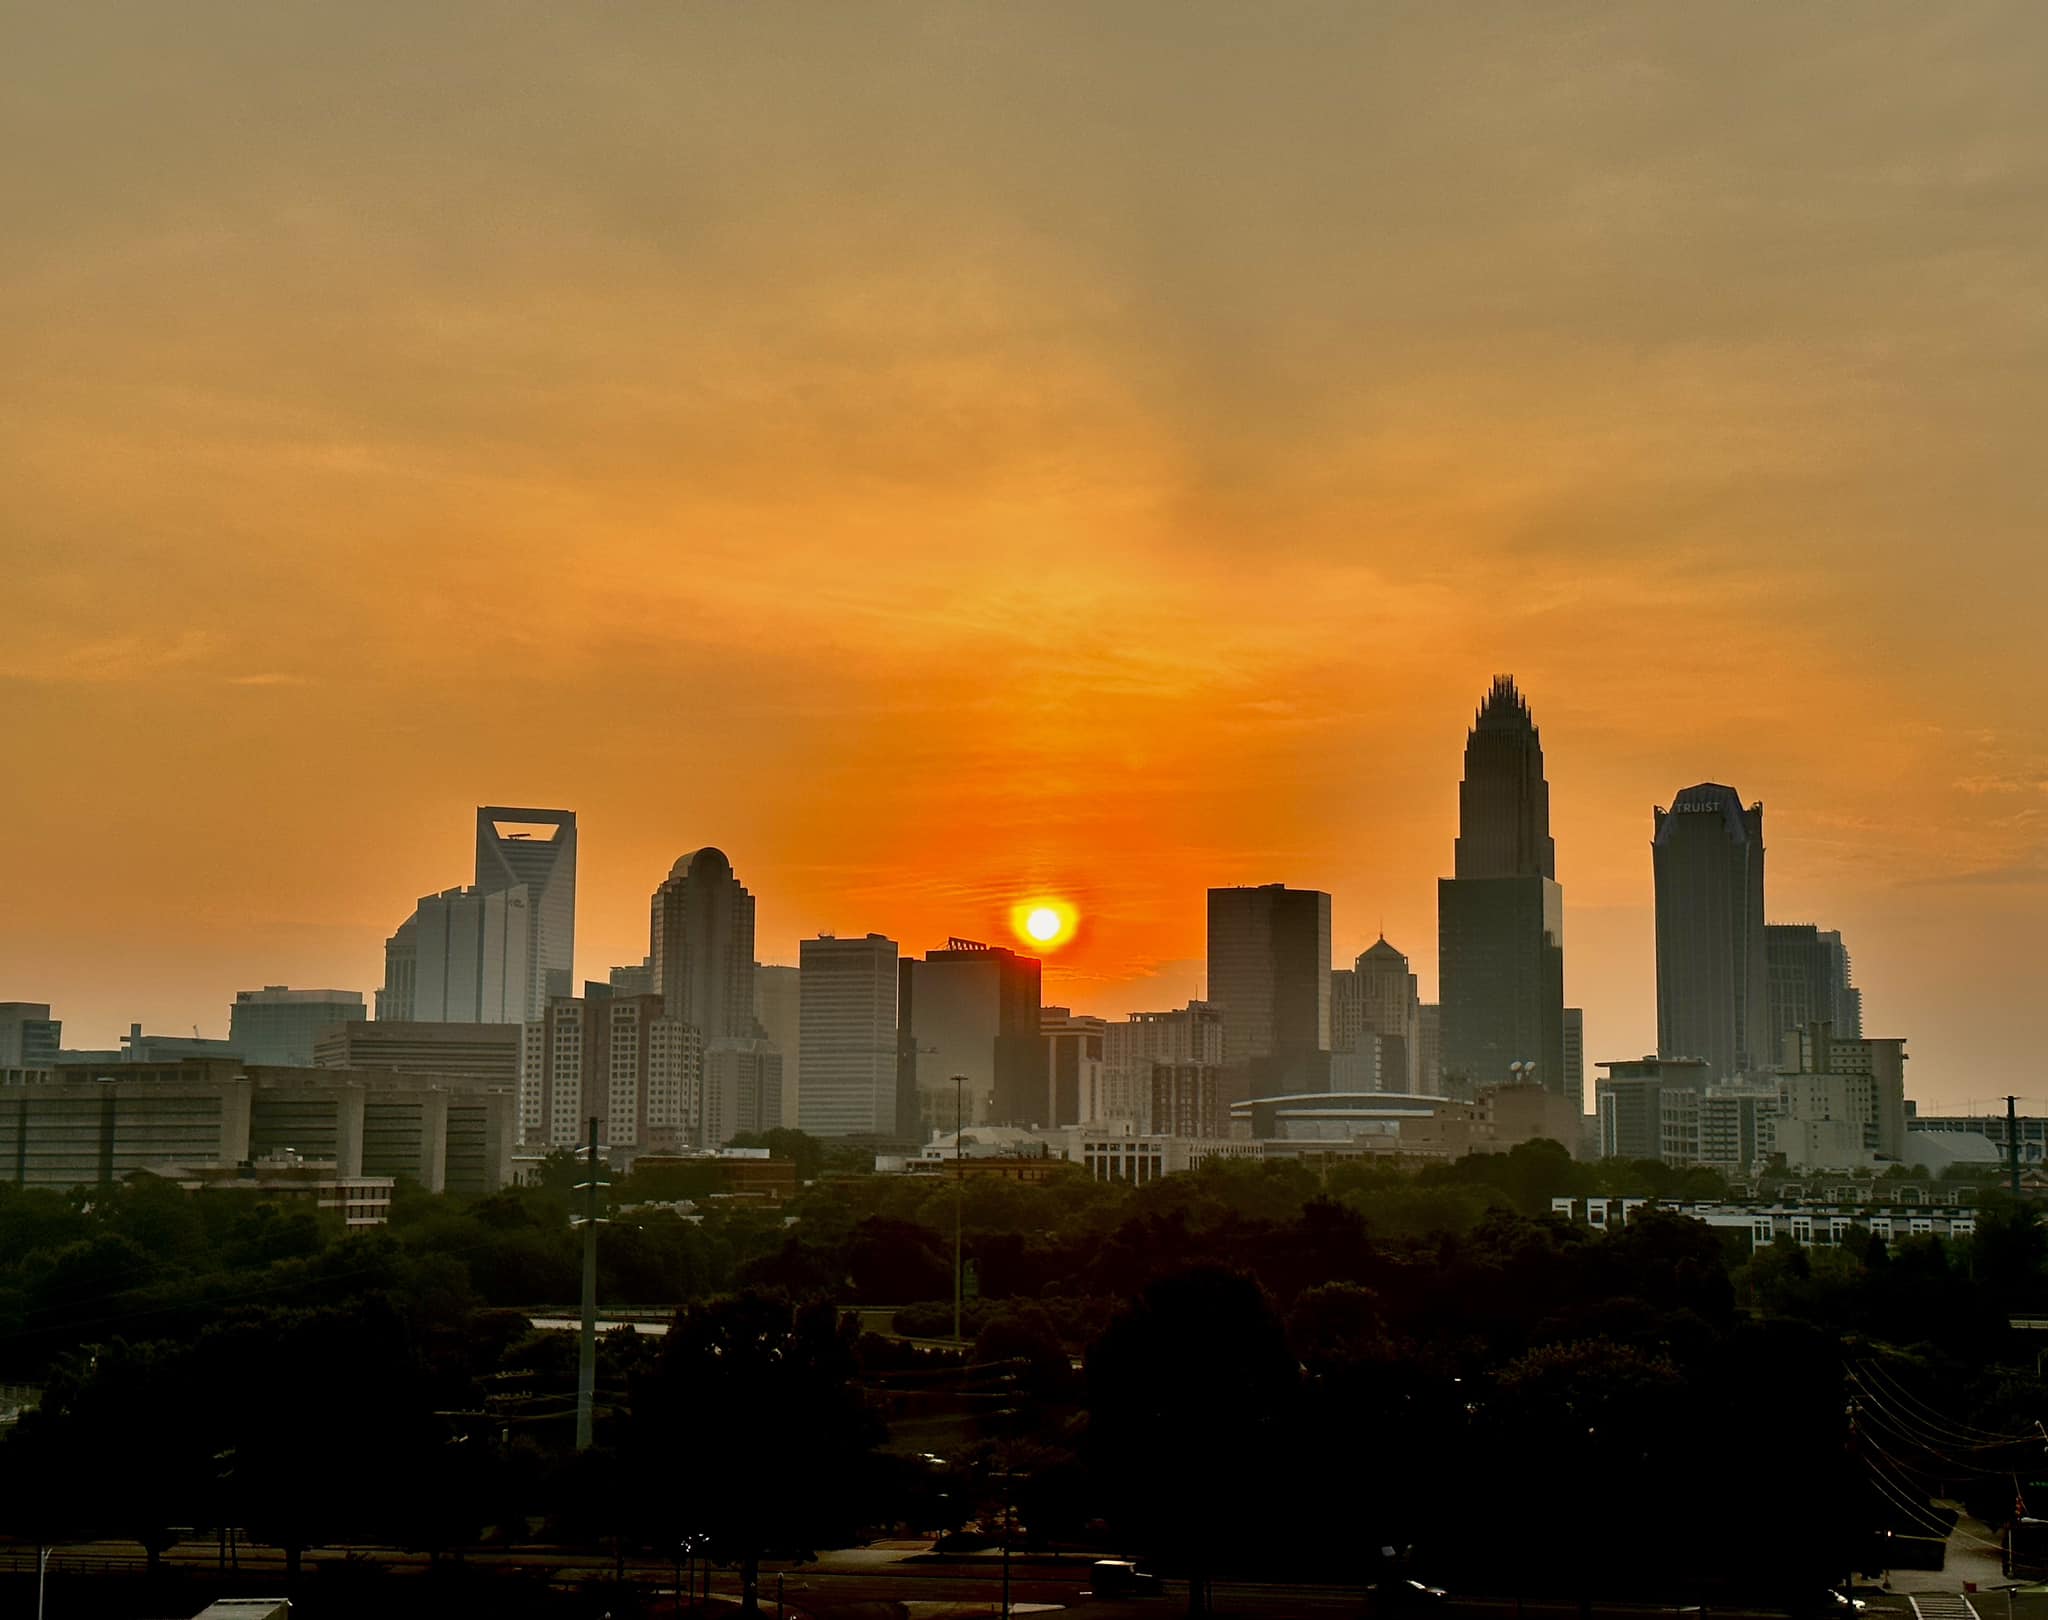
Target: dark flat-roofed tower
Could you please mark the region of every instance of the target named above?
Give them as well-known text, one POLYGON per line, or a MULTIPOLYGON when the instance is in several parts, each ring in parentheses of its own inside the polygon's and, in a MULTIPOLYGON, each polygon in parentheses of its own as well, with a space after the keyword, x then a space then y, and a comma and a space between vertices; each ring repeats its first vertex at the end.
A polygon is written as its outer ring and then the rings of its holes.
POLYGON ((1765 923, 1763 805, 1746 805, 1732 786, 1702 782, 1679 791, 1669 807, 1654 810, 1653 855, 1659 1057, 1664 1059, 1697 1058, 1707 1061, 1711 1078, 1724 1081, 1771 1068, 1770 984, 1765 923))
MULTIPOLYGON (((1471 1097, 1478 1088, 1510 1080, 1513 1064, 1527 1064, 1534 1079, 1558 1094, 1571 1094, 1564 1054, 1562 895, 1555 878, 1555 852, 1540 737, 1529 706, 1510 676, 1496 676, 1467 736, 1453 877, 1438 880, 1442 1089, 1445 1095, 1471 1097)), ((1573 1105, 1583 1110, 1583 1096, 1572 1096, 1573 1105)))

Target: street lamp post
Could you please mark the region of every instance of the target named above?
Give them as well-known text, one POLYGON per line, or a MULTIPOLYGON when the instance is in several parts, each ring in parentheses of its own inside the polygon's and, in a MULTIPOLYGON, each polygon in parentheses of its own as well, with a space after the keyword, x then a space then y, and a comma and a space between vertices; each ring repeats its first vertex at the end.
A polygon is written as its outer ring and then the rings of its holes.
POLYGON ((953 1339, 957 1346, 962 1340, 963 1267, 962 1262, 962 1212, 964 1201, 964 1174, 962 1164, 962 1144, 964 1132, 964 1075, 955 1074, 952 1078, 956 1088, 955 1194, 953 1339))

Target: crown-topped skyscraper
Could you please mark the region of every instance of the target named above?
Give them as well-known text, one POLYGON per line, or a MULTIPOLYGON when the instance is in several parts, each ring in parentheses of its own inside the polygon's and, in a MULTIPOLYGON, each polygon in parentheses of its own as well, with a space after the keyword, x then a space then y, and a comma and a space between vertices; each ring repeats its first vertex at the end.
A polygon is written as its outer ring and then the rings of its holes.
POLYGON ((1443 1089, 1448 1095, 1471 1096, 1477 1089, 1526 1075, 1561 1095, 1570 1091, 1564 1063, 1561 890, 1555 880, 1555 853, 1540 736, 1527 703, 1510 676, 1496 676, 1467 736, 1453 877, 1439 880, 1439 935, 1443 1089))

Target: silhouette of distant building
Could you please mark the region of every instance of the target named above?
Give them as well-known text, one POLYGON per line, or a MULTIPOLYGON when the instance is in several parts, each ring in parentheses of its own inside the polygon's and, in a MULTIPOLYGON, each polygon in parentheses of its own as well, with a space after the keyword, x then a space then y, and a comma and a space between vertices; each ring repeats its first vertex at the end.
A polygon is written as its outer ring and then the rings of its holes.
POLYGON ((302 1067, 312 1066, 317 1038, 335 1025, 364 1019, 367 1010, 361 992, 326 989, 294 990, 284 986, 267 986, 260 990, 239 991, 231 1008, 228 1044, 250 1063, 302 1067))
POLYGON ((1225 1066, 1242 1075, 1252 1097, 1329 1089, 1331 1043, 1330 968, 1331 911, 1329 894, 1272 884, 1255 887, 1212 888, 1207 892, 1207 1001, 1222 1013, 1225 1066))
POLYGON ((704 1046, 692 1026, 667 1017, 660 997, 607 995, 553 1000, 545 1018, 526 1022, 519 1086, 519 1137, 525 1146, 576 1147, 587 1141, 588 1120, 599 1120, 601 1141, 626 1158, 644 1151, 665 1152, 696 1145, 704 1046))
POLYGON ((475 888, 485 894, 524 888, 529 939, 526 951, 529 979, 521 1019, 541 1016, 551 999, 572 995, 576 892, 577 833, 575 812, 560 809, 484 806, 477 809, 475 888))
POLYGON ((535 986, 530 954, 533 946, 530 893, 524 884, 488 892, 476 887, 456 888, 420 898, 413 913, 387 941, 385 980, 375 999, 379 1021, 443 1023, 522 1023, 539 1012, 533 1005, 535 986))
POLYGON ((1441 1007, 1439 1003, 1424 1003, 1419 1008, 1418 1025, 1421 1054, 1420 1071, 1420 1092, 1425 1095, 1440 1095, 1442 1090, 1442 1074, 1441 1007))
POLYGON ((897 1135, 897 1050, 899 945, 878 933, 855 939, 824 935, 800 942, 799 990, 800 1036, 795 1085, 799 1128, 813 1135, 832 1137, 863 1136, 890 1138, 897 1135))
POLYGON ((792 1128, 798 1126, 798 1087, 801 1045, 800 968, 796 966, 756 963, 754 979, 756 1026, 782 1056, 781 1125, 792 1128))
POLYGON ((1654 810, 1653 856, 1659 1053, 1666 1058, 1694 1057, 1706 1060, 1712 1079, 1723 1080, 1764 1071, 1771 1065, 1769 987, 1765 934, 1763 808, 1759 802, 1746 807, 1733 787, 1706 782, 1680 790, 1669 809, 1654 810))
POLYGON ((966 1077, 960 1104, 967 1124, 1040 1124, 1045 1110, 1045 1061, 1041 1033, 1041 963, 1007 949, 956 938, 944 949, 901 961, 899 972, 899 1135, 922 1141, 954 1126, 956 1103, 953 1075, 966 1077))
POLYGON ((657 992, 664 998, 668 1016, 696 1026, 708 1048, 713 1041, 756 1038, 755 995, 755 899, 739 880, 723 851, 708 846, 678 859, 651 899, 651 968, 657 992))
POLYGON ((617 995, 660 994, 659 986, 655 983, 651 956, 638 964, 615 966, 609 969, 607 983, 612 992, 617 995))
POLYGON ((782 1115, 783 1056, 766 1038, 727 1038, 707 1042, 704 1049, 702 1118, 698 1146, 710 1148, 725 1147, 736 1135, 757 1133, 780 1127, 782 1115))
POLYGON ((1574 1111, 1583 1115, 1585 1094, 1584 1073, 1584 1016, 1582 1008, 1568 1007, 1564 1009, 1564 1037, 1565 1089, 1572 1102, 1574 1111))
POLYGON ((1767 924, 1764 930, 1769 985, 1770 1059, 1775 1063, 1782 1056, 1785 1038, 1815 1022, 1828 1022, 1844 1039, 1856 1039, 1862 1035, 1861 995, 1850 983, 1851 964, 1839 932, 1823 931, 1813 924, 1767 924))
POLYGON ((50 1004, 19 1002, 0 1002, 0 1069, 47 1070, 54 1065, 61 1047, 62 1020, 52 1019, 50 1004))
POLYGON ((1471 1099, 1479 1087, 1510 1081, 1519 1062, 1530 1079, 1562 1095, 1568 1086, 1564 1058, 1562 893, 1557 883, 1540 737, 1529 708, 1510 676, 1496 677, 1467 737, 1453 877, 1439 880, 1439 981, 1441 1016, 1441 1091, 1448 1096, 1471 1099))
MULTIPOLYGON (((1122 1022, 1109 1022, 1104 1029, 1104 1108, 1108 1120, 1121 1120, 1147 1130, 1165 1130, 1158 1116, 1146 1112, 1153 1098, 1155 1064, 1220 1070, 1224 1052, 1222 1012, 1206 1001, 1191 1001, 1186 1007, 1168 1011, 1131 1013, 1122 1022)), ((1213 1094, 1217 1080, 1212 1073, 1208 1086, 1213 1094)))

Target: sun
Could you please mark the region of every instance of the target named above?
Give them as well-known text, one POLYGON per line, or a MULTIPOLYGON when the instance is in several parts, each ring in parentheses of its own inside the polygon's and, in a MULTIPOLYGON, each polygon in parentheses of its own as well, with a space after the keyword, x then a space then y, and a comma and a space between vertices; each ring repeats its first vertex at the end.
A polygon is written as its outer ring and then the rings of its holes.
POLYGON ((1026 900, 1014 906, 1011 913, 1012 929, 1021 941, 1041 951, 1057 949, 1072 940, 1078 918, 1075 908, 1063 900, 1041 897, 1026 900))

